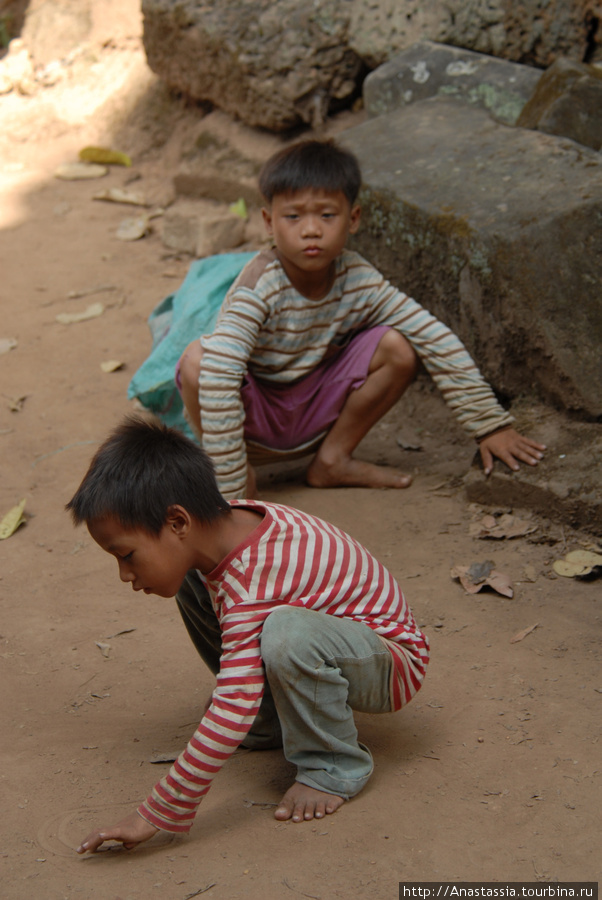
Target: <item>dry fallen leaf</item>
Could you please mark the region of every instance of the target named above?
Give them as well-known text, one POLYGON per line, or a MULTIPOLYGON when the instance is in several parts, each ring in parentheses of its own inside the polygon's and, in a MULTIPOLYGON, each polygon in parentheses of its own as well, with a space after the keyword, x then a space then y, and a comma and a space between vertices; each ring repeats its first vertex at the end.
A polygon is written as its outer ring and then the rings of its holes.
POLYGON ((28 395, 23 395, 21 396, 8 399, 10 400, 8 405, 11 412, 20 412, 28 395))
POLYGON ((92 196, 94 200, 106 201, 145 207, 149 205, 146 199, 142 194, 115 187, 97 193, 92 196))
POLYGON ((452 578, 457 578, 468 593, 473 594, 477 593, 486 585, 501 595, 512 598, 514 593, 511 580, 503 573, 496 570, 492 561, 488 560, 480 563, 473 563, 470 567, 462 566, 456 566, 451 569, 450 574, 452 578))
POLYGON ((510 598, 513 598, 514 592, 512 583, 508 576, 501 572, 494 570, 485 583, 491 587, 498 593, 503 596, 510 598))
POLYGON ((526 535, 532 533, 537 530, 537 525, 526 520, 522 520, 509 513, 505 513, 498 517, 491 515, 486 515, 478 522, 474 523, 470 526, 469 533, 474 537, 482 539, 510 539, 526 535))
POLYGON ((103 657, 107 659, 110 658, 111 645, 105 642, 97 641, 96 645, 100 650, 103 657))
POLYGON ((64 180, 82 180, 99 178, 105 176, 109 170, 103 165, 99 165, 83 162, 76 162, 60 165, 54 173, 55 177, 64 180))
POLYGON ((85 297, 95 293, 113 291, 117 289, 115 285, 107 284, 102 284, 78 291, 73 290, 68 292, 67 299, 77 299, 85 297))
POLYGON ((0 541, 9 537, 27 520, 23 514, 26 501, 25 497, 20 503, 9 510, 5 515, 0 522, 0 541))
POLYGON ((586 540, 581 542, 584 549, 592 551, 596 553, 602 554, 602 545, 588 540, 586 540))
POLYGON ((116 236, 119 240, 126 241, 134 241, 142 238, 148 233, 149 229, 150 215, 144 215, 137 217, 124 219, 117 228, 116 236))
POLYGON ((539 623, 535 623, 535 624, 526 628, 519 632, 510 639, 510 643, 514 643, 522 641, 522 640, 536 629, 539 625, 539 623))
POLYGON ((56 315, 56 321, 62 324, 71 324, 89 320, 90 319, 98 317, 103 313, 105 308, 103 304, 99 302, 88 305, 87 309, 78 313, 61 313, 56 315))
POLYGON ((111 373, 123 368, 124 364, 123 362, 116 360, 108 360, 100 363, 101 370, 105 373, 111 373))
POLYGON ((11 350, 17 347, 18 343, 15 338, 10 337, 8 338, 0 338, 0 354, 8 353, 11 350))
POLYGON ((553 568, 556 573, 564 577, 580 577, 591 574, 594 569, 602 566, 602 555, 590 550, 577 550, 567 553, 564 559, 554 561, 553 568))
POLYGON ((246 203, 244 198, 240 198, 235 202, 229 205, 229 211, 243 219, 248 219, 248 211, 246 203))
POLYGON ((80 160, 92 163, 107 165, 120 165, 128 167, 132 166, 132 160, 127 154, 107 148, 95 146, 86 146, 79 151, 79 156, 80 160))

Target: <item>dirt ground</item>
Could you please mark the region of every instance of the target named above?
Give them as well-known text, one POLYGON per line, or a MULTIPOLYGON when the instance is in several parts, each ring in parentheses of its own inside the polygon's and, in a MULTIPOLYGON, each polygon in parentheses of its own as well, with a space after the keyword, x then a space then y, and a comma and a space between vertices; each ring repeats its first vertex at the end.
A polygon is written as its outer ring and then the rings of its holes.
MULTIPOLYGON (((15 338, 18 346, 0 356, 0 516, 26 497, 27 522, 0 545, 3 816, 0 842, 2 899, 184 900, 204 893, 215 900, 321 898, 394 900, 400 881, 597 881, 600 875, 601 752, 600 582, 556 577, 551 563, 591 537, 513 510, 536 529, 513 539, 485 540, 472 537, 470 526, 496 510, 468 504, 461 482, 475 451, 423 380, 365 442, 363 454, 417 471, 409 491, 313 490, 303 486, 301 465, 261 470, 261 497, 313 512, 348 530, 378 556, 397 577, 432 644, 432 662, 423 688, 407 709, 393 716, 358 715, 360 738, 372 748, 376 772, 365 791, 325 822, 276 823, 272 808, 292 780, 292 770, 279 751, 236 753, 218 777, 189 836, 158 839, 130 854, 118 848, 86 859, 73 850, 93 825, 111 824, 140 802, 169 765, 193 731, 211 682, 185 633, 173 602, 131 594, 118 580, 115 562, 97 548, 84 530, 74 530, 64 510, 97 444, 129 408, 126 386, 151 347, 146 316, 183 278, 191 259, 168 254, 160 239, 160 224, 141 241, 121 242, 115 231, 129 209, 90 199, 95 191, 131 181, 158 205, 166 203, 182 140, 204 113, 167 96, 144 65, 136 1, 124 0, 112 22, 113 39, 81 59, 65 81, 32 94, 1 96, 1 338, 15 338), (134 169, 114 168, 101 182, 59 181, 52 173, 90 142, 116 147, 134 155, 134 169), (450 574, 451 567, 489 560, 515 584, 512 600, 487 589, 470 596, 450 574), (56 314, 83 310, 97 300, 106 306, 100 318, 60 325, 56 314), (106 374, 99 365, 111 359, 124 365, 106 374), (403 450, 398 442, 421 445, 423 450, 403 450)), ((267 152, 277 139, 243 132, 241 137, 267 152)))

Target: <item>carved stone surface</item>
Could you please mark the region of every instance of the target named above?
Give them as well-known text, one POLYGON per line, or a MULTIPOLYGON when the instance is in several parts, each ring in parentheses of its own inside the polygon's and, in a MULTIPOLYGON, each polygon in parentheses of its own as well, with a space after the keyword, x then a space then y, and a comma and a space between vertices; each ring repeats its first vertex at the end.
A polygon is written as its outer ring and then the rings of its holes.
POLYGON ((390 280, 426 306, 459 334, 500 396, 512 398, 533 389, 546 400, 591 418, 602 415, 602 368, 599 349, 602 344, 602 165, 601 155, 569 140, 519 128, 509 128, 494 122, 486 112, 457 101, 434 98, 373 119, 343 133, 344 144, 358 155, 364 178, 362 227, 353 242, 390 280))

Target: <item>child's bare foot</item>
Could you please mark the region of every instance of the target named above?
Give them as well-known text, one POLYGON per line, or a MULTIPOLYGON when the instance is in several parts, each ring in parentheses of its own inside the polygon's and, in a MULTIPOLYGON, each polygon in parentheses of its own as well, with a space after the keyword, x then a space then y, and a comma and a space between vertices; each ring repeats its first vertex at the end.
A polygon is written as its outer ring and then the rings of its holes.
POLYGON ((348 457, 330 464, 326 463, 317 455, 309 466, 306 476, 307 483, 311 486, 319 488, 345 486, 400 489, 409 487, 412 481, 412 477, 404 474, 393 468, 385 467, 348 457))
POLYGON ((285 794, 275 812, 275 818, 282 820, 292 819, 295 823, 316 818, 322 818, 326 815, 334 813, 345 801, 342 797, 321 791, 305 785, 296 781, 285 794))

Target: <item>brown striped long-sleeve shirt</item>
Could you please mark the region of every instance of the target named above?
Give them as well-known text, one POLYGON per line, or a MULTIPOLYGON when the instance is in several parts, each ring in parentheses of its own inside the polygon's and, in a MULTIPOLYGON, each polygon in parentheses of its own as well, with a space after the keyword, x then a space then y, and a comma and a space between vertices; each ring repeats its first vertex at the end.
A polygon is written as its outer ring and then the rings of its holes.
POLYGON ((199 389, 204 446, 214 462, 220 488, 226 497, 243 497, 246 484, 246 453, 244 439, 244 412, 240 395, 241 382, 248 368, 259 380, 290 385, 315 369, 335 348, 344 347, 356 333, 381 324, 397 329, 409 340, 461 424, 476 439, 514 421, 499 403, 462 343, 452 331, 411 298, 390 284, 376 269, 355 252, 345 250, 336 262, 336 274, 331 292, 321 300, 310 300, 295 291, 274 251, 263 251, 248 263, 228 293, 212 334, 201 338, 203 353, 199 389))

